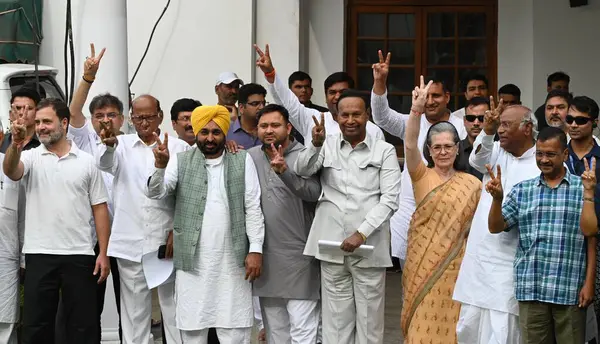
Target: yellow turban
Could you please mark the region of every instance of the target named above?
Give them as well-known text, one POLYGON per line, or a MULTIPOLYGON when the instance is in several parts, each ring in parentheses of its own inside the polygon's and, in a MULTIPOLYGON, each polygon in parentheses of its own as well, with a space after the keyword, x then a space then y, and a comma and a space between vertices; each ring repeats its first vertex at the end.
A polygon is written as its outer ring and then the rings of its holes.
POLYGON ((226 107, 219 105, 214 106, 200 106, 195 109, 192 113, 191 118, 191 122, 194 134, 194 135, 198 135, 199 131, 207 125, 211 120, 215 122, 220 128, 226 136, 230 126, 230 114, 226 107))

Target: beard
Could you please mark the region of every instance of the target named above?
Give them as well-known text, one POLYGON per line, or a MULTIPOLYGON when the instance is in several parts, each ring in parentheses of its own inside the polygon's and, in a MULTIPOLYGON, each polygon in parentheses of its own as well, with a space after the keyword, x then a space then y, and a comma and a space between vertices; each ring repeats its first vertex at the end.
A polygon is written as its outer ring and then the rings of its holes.
POLYGON ((59 141, 64 137, 64 133, 60 130, 56 130, 48 133, 43 133, 49 135, 44 137, 39 137, 40 142, 47 148, 53 145, 59 141))
POLYGON ((197 146, 200 150, 206 157, 206 155, 210 156, 215 155, 222 153, 225 148, 225 140, 224 140, 220 142, 209 141, 205 141, 203 142, 197 141, 197 146))

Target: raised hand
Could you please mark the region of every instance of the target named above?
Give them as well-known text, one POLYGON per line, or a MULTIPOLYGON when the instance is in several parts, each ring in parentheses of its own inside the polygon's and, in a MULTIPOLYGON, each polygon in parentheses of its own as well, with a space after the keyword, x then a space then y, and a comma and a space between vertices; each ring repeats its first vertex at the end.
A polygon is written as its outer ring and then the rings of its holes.
POLYGON ((584 158, 585 170, 581 176, 583 185, 586 191, 594 192, 597 182, 595 173, 596 161, 595 157, 591 157, 591 162, 584 158), (591 168, 590 166, 591 163, 591 168))
POLYGON ((280 174, 284 173, 287 169, 287 165, 285 160, 284 157, 283 148, 280 144, 278 148, 277 149, 273 143, 271 143, 271 147, 272 155, 270 155, 271 163, 271 167, 276 174, 280 174))
POLYGON ((487 135, 495 135, 500 125, 500 114, 504 111, 505 107, 502 98, 496 107, 495 102, 493 96, 490 96, 490 110, 486 111, 485 112, 483 127, 484 130, 487 135))
POLYGON ((319 122, 316 117, 313 115, 312 117, 315 124, 315 125, 312 129, 312 143, 314 147, 321 147, 323 144, 325 140, 326 136, 324 113, 321 113, 321 118, 319 122))
POLYGON ((112 121, 107 121, 109 122, 99 122, 100 126, 101 126, 100 137, 103 143, 108 146, 110 147, 114 147, 117 142, 117 138, 114 132, 114 130, 112 126, 112 121))
POLYGON ((155 168, 166 168, 170 158, 168 146, 168 133, 165 133, 164 143, 161 141, 156 133, 154 134, 157 144, 153 151, 155 158, 155 168))
POLYGON ((91 56, 87 57, 84 63, 84 67, 83 74, 86 80, 90 81, 94 80, 101 60, 103 56, 106 49, 104 47, 96 57, 95 51, 95 47, 92 42, 90 45, 91 52, 91 56))
POLYGON ((11 131, 12 141, 14 145, 18 148, 23 148, 25 144, 26 138, 26 126, 24 125, 23 118, 19 117, 16 121, 12 122, 11 131))
POLYGON ((503 189, 501 181, 501 170, 500 165, 497 165, 497 175, 494 175, 492 168, 489 164, 486 164, 486 169, 487 169, 491 179, 488 182, 485 187, 486 191, 491 194, 494 199, 498 201, 503 201, 503 189))
POLYGON ((385 84, 388 76, 391 57, 391 53, 388 53, 384 61, 383 53, 380 49, 378 52, 379 62, 372 65, 374 81, 377 82, 382 82, 385 84))
POLYGON ((412 101, 411 112, 414 112, 420 115, 424 112, 425 105, 427 101, 428 91, 433 82, 430 80, 426 86, 424 82, 424 78, 421 74, 420 79, 420 85, 415 87, 412 93, 412 101))
POLYGON ((265 74, 273 72, 274 69, 270 55, 269 46, 267 43, 266 45, 264 53, 258 46, 259 45, 254 44, 255 49, 259 57, 256 61, 256 64, 262 71, 265 74))

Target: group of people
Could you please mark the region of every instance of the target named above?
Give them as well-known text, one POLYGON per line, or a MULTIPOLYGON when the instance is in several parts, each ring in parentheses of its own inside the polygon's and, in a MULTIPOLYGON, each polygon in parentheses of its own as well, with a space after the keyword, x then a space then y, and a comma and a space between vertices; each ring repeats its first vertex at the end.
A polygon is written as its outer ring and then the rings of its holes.
POLYGON ((147 344, 150 339, 152 301, 146 257, 154 256, 173 261, 173 275, 157 286, 165 343, 249 343, 255 320, 260 320, 261 338, 269 343, 383 343, 386 272, 398 258, 402 271, 403 306, 400 325, 406 343, 582 343, 596 339, 595 299, 599 190, 595 177, 600 149, 593 134, 600 110, 593 99, 569 94, 564 72, 551 75, 542 118, 521 104, 519 87, 511 84, 499 88, 497 98, 489 97, 487 78, 478 74, 465 81, 466 106, 452 113, 447 107, 451 95, 443 80, 421 78, 413 92, 410 114, 399 114, 388 106, 386 86, 391 56, 379 52, 379 62, 373 65, 374 85, 369 99, 354 89, 354 80, 345 72, 336 72, 323 81, 327 108, 311 103, 312 79, 305 72, 294 72, 285 83, 275 69, 269 49, 256 47, 258 65, 268 86, 244 82, 231 72, 221 73, 216 82, 217 105, 203 105, 195 99, 177 99, 170 111, 175 138, 160 129, 164 116, 159 100, 147 94, 131 101, 131 121, 137 133, 123 135, 123 102, 108 93, 92 98, 87 119, 83 109, 105 50, 96 55, 93 46, 70 106, 58 99, 44 99, 32 86, 12 93, 9 132, 0 131, 2 171, 0 175, 0 273, 3 285, 0 296, 0 343, 17 344, 16 325, 19 320, 19 276, 24 275, 24 310, 20 341, 25 344, 50 343, 62 331, 65 343, 100 343, 106 277, 112 271, 123 344, 147 344), (383 130, 404 140, 404 167, 400 166, 395 147, 384 141, 383 130), (267 91, 276 103, 266 103, 267 91))

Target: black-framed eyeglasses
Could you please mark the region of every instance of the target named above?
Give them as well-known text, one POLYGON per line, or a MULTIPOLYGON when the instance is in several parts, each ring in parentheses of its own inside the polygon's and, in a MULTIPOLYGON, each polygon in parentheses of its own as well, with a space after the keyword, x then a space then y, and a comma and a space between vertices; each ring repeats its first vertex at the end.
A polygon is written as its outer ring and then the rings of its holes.
POLYGON ((467 120, 469 122, 474 122, 476 119, 480 121, 478 122, 484 122, 485 115, 465 115, 465 120, 467 120))
POLYGON ((578 125, 584 125, 593 120, 591 119, 593 118, 586 117, 582 117, 580 116, 576 117, 571 115, 567 115, 565 119, 565 120, 567 124, 571 124, 574 122, 578 125))

